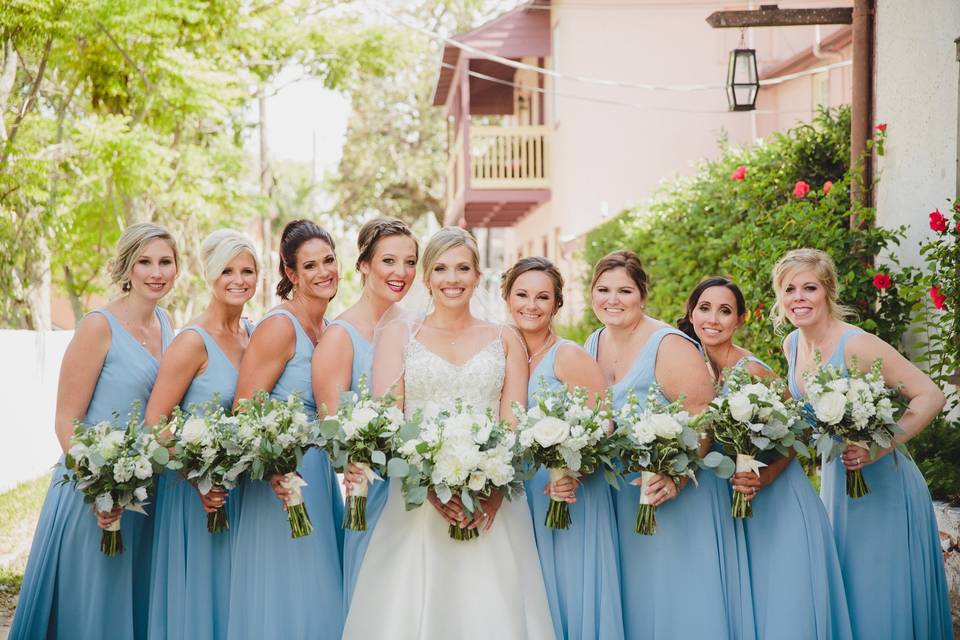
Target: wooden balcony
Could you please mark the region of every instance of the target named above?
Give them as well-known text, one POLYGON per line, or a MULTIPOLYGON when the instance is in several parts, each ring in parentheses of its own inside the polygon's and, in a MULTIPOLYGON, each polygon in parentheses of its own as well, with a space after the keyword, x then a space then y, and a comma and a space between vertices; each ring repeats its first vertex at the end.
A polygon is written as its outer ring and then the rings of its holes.
POLYGON ((475 126, 470 129, 471 185, 475 189, 549 189, 547 161, 548 129, 544 126, 506 127, 502 126, 475 126))

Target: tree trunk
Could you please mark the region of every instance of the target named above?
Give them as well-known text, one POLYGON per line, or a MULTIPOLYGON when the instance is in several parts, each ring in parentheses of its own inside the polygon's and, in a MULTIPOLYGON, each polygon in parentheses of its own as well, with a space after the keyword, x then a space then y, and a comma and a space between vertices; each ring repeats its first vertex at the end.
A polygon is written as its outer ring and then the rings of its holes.
POLYGON ((78 292, 72 272, 68 266, 64 264, 64 280, 71 308, 74 315, 75 323, 79 323, 84 313, 84 308, 78 292))
MULTIPOLYGON (((15 82, 18 63, 18 57, 16 52, 13 47, 12 40, 6 39, 4 42, 4 59, 2 71, 0 74, 0 114, 6 113, 10 96, 15 82)), ((0 118, 0 145, 5 144, 7 140, 7 132, 5 124, 0 118)))

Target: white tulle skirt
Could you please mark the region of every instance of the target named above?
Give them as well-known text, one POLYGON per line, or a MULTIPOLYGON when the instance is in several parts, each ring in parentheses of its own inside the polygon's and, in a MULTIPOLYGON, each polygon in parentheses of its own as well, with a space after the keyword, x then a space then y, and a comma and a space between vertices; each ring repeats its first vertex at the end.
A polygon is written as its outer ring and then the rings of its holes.
POLYGON ((523 638, 540 640, 554 636, 529 511, 524 499, 504 500, 491 529, 471 541, 456 541, 449 537, 447 523, 429 503, 411 511, 405 510, 399 482, 391 481, 388 501, 374 531, 362 565, 346 621, 344 639, 392 638, 397 640, 523 638))

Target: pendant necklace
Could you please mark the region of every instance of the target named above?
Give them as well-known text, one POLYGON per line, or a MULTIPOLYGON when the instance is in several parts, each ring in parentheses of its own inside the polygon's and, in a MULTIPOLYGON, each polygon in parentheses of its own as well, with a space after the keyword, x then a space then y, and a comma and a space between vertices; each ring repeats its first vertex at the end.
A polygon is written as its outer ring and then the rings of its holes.
POLYGON ((528 365, 532 363, 533 359, 542 353, 548 348, 555 342, 555 336, 552 331, 550 331, 547 338, 542 346, 537 351, 532 354, 528 356, 528 365))

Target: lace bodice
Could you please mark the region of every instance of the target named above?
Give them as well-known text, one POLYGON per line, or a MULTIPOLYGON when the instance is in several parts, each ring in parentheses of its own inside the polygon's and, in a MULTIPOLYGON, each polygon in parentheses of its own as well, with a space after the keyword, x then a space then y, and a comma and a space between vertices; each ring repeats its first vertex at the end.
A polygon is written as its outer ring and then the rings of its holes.
POLYGON ((461 365, 454 364, 431 351, 417 339, 410 340, 404 350, 404 384, 405 394, 404 407, 406 416, 410 418, 419 409, 424 409, 431 403, 442 408, 452 407, 454 402, 458 398, 475 410, 484 411, 489 408, 498 414, 502 388, 505 375, 505 350, 501 339, 497 337, 461 365))

